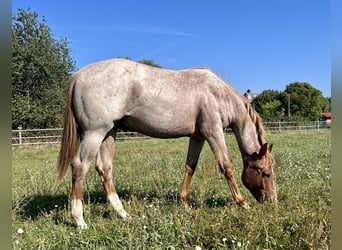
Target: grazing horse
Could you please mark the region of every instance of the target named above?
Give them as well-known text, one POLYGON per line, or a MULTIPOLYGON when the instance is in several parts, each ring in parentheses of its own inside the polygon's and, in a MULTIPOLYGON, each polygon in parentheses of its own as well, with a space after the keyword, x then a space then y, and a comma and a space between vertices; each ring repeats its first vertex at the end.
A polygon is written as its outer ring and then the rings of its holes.
POLYGON ((83 193, 83 182, 92 160, 96 156, 96 169, 102 181, 105 192, 111 206, 124 220, 130 216, 124 209, 115 189, 112 178, 112 164, 115 147, 115 136, 118 129, 125 127, 132 131, 136 131, 152 137, 167 138, 190 137, 185 167, 185 174, 181 191, 181 201, 185 207, 189 209, 189 186, 197 164, 204 142, 207 141, 217 160, 219 168, 226 178, 230 190, 237 204, 245 208, 249 207, 245 201, 236 183, 233 173, 232 165, 228 156, 223 128, 230 127, 236 137, 243 161, 242 182, 259 202, 275 200, 275 177, 273 171, 274 160, 270 154, 272 147, 267 145, 264 138, 265 134, 260 117, 250 105, 245 103, 239 94, 210 70, 201 68, 175 71, 157 68, 124 59, 112 59, 88 65, 74 74, 69 81, 61 147, 58 161, 59 181, 63 178, 70 164, 72 169, 71 213, 78 227, 83 228, 87 227, 83 217, 82 197, 83 193))

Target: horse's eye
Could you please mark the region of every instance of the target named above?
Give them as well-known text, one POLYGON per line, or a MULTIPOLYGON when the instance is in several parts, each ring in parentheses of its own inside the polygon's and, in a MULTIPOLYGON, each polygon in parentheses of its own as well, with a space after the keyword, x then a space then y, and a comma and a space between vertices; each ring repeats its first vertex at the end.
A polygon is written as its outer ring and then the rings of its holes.
POLYGON ((262 172, 262 177, 266 179, 270 177, 270 174, 266 173, 267 172, 262 172))

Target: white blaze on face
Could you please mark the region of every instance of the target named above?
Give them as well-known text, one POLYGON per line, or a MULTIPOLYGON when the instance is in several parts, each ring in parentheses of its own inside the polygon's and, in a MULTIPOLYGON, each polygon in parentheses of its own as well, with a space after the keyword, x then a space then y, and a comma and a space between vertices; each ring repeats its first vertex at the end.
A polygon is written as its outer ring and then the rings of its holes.
POLYGON ((84 220, 83 215, 83 210, 82 201, 78 199, 72 199, 71 202, 71 211, 72 215, 76 222, 77 226, 78 227, 82 229, 87 228, 87 225, 84 220))

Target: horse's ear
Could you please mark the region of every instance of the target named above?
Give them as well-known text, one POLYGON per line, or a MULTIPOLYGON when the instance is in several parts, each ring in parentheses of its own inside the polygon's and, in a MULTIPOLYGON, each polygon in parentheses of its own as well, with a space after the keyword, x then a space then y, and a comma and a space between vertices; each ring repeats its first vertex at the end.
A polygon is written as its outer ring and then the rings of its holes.
POLYGON ((273 144, 271 144, 268 148, 268 152, 271 153, 273 146, 273 144))
POLYGON ((251 155, 250 155, 248 159, 254 161, 256 161, 258 158, 258 154, 259 153, 255 152, 251 155))
POLYGON ((264 155, 265 157, 265 155, 267 151, 268 147, 267 143, 264 143, 261 147, 258 154, 258 158, 262 158, 264 155))

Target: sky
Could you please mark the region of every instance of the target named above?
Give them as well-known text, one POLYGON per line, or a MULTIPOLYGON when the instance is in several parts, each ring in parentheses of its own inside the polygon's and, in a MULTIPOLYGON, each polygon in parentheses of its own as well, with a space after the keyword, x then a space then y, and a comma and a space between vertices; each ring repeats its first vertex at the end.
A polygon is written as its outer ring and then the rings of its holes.
POLYGON ((67 38, 72 57, 78 70, 88 64, 107 59, 118 57, 129 57, 135 60, 150 59, 164 68, 176 70, 197 67, 208 67, 243 95, 249 88, 254 94, 270 89, 284 91, 286 86, 294 82, 306 82, 322 92, 325 97, 331 97, 331 65, 330 0, 215 0, 211 1, 179 0, 166 1, 148 0, 144 1, 134 0, 117 1, 103 0, 94 1, 66 0, 51 1, 35 0, 12 0, 12 14, 16 13, 18 8, 27 9, 37 12, 40 18, 44 16, 47 24, 56 38, 67 38))

